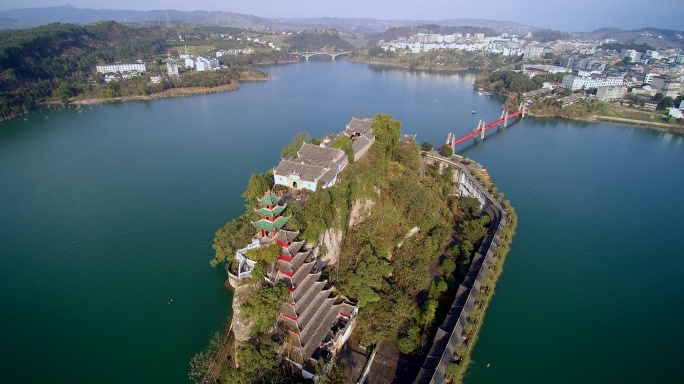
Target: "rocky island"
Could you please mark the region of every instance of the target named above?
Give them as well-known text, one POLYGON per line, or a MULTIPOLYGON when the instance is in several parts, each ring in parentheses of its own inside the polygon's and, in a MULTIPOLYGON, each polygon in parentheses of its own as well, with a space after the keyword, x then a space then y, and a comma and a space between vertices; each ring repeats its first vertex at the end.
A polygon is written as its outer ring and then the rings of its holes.
POLYGON ((517 219, 511 206, 495 189, 484 167, 465 158, 433 151, 430 143, 417 144, 415 136, 401 135, 401 123, 382 113, 371 119, 352 119, 342 132, 313 139, 302 133, 283 149, 281 164, 268 173, 252 175, 244 195, 248 210, 215 233, 213 266, 226 266, 229 285, 235 292, 229 330, 193 359, 191 377, 198 381, 242 383, 271 382, 277 377, 295 382, 315 378, 329 382, 385 382, 396 376, 425 383, 439 380, 460 381, 468 364, 469 355, 511 241, 517 219))

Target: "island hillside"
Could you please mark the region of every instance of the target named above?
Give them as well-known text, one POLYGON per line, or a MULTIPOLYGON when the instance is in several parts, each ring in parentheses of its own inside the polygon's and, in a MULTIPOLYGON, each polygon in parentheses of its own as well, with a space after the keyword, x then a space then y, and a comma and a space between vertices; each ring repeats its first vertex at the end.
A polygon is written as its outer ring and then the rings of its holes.
MULTIPOLYGON (((315 359, 294 364, 291 347, 295 335, 283 323, 283 303, 293 291, 283 281, 275 282, 269 278, 287 250, 277 244, 246 251, 249 259, 255 261, 250 278, 240 283, 235 292, 233 317, 230 330, 224 334, 216 334, 210 346, 192 360, 191 379, 227 383, 301 382, 302 367, 325 382, 346 382, 358 380, 362 369, 352 356, 357 356, 373 369, 381 369, 367 362, 373 351, 392 350, 405 362, 404 373, 416 377, 450 311, 458 293, 463 293, 466 278, 482 261, 477 252, 484 238, 495 231, 501 239, 487 272, 477 273, 487 285, 477 297, 477 309, 470 310, 467 334, 444 373, 453 383, 460 380, 468 363, 468 356, 503 263, 515 227, 516 217, 511 207, 496 190, 483 167, 464 158, 439 155, 428 142, 418 145, 412 136, 401 136, 401 123, 389 115, 379 114, 371 121, 376 140, 366 155, 354 163, 353 156, 334 186, 312 192, 275 185, 272 172, 252 175, 244 193, 247 211, 217 231, 214 241, 215 257, 210 264, 234 270, 236 251, 253 242, 258 232, 253 223, 268 215, 288 218, 282 229, 306 245, 297 244, 298 249, 317 249, 316 260, 323 268, 311 272, 320 273, 321 289, 332 290, 336 303, 347 303, 358 309, 351 335, 342 351, 314 355, 315 359), (472 178, 495 199, 508 219, 505 223, 497 216, 494 224, 477 198, 466 196, 454 184, 455 167, 472 178), (429 157, 447 161, 427 161, 429 157)), ((301 133, 283 151, 284 156, 305 142, 321 143, 321 139, 312 139, 301 133)), ((350 145, 346 140, 339 140, 339 146, 350 145)))

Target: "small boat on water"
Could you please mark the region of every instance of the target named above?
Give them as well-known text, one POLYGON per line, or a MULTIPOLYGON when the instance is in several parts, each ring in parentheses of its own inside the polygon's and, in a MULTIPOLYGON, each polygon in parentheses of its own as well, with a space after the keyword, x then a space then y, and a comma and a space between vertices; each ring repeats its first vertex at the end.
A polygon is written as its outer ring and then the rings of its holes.
POLYGON ((477 111, 473 110, 472 113, 473 114, 477 114, 477 111))

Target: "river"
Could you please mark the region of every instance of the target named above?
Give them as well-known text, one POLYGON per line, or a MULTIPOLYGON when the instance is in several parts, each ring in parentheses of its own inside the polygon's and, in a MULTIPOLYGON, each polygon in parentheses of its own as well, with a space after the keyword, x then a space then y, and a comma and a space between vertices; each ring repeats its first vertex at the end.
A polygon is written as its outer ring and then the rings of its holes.
MULTIPOLYGON (((274 78, 271 82, 244 83, 239 91, 183 98, 113 104, 66 110, 43 109, 0 124, 0 296, 4 382, 187 383, 188 360, 206 345, 212 332, 224 328, 232 294, 223 287, 225 272, 209 267, 213 232, 245 209, 241 194, 251 173, 265 171, 277 164, 280 150, 300 130, 319 136, 342 130, 351 117, 389 113, 403 122, 403 131, 440 146, 449 131, 462 135, 476 127, 479 117, 491 121, 498 117, 501 100, 477 95, 472 89, 473 73, 432 73, 376 68, 344 61, 312 61, 265 68, 274 78)), ((521 221, 499 285, 487 315, 466 383, 683 382, 684 374, 677 365, 684 339, 678 320, 684 318, 684 262, 681 257, 682 207, 678 198, 684 188, 682 137, 618 124, 526 119, 461 152, 486 166, 498 187, 514 205, 521 221)))

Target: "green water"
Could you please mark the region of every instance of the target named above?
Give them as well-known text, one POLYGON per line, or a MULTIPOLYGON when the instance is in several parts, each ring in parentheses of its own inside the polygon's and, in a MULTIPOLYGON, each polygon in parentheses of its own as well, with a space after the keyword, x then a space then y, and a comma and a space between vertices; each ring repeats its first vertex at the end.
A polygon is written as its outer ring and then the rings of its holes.
MULTIPOLYGON (((187 383, 188 359, 205 346, 212 331, 223 328, 230 309, 231 293, 223 287, 225 272, 208 266, 214 231, 245 208, 240 196, 251 173, 262 172, 277 164, 280 150, 300 130, 319 136, 341 130, 351 117, 386 112, 403 121, 403 132, 418 133, 418 140, 441 144, 450 130, 462 135, 476 126, 478 118, 497 118, 501 100, 478 96, 472 89, 473 74, 436 74, 377 69, 361 64, 315 61, 267 68, 274 81, 243 84, 240 91, 195 97, 107 105, 77 110, 43 110, 0 124, 0 325, 4 336, 0 351, 3 364, 2 382, 91 382, 114 383, 148 382, 187 383)), ((495 182, 515 206, 521 223, 478 344, 467 383, 552 382, 682 382, 684 375, 676 365, 684 335, 678 326, 684 294, 680 217, 683 211, 677 197, 684 191, 682 137, 617 125, 576 123, 527 119, 463 152, 487 166, 495 182)))

